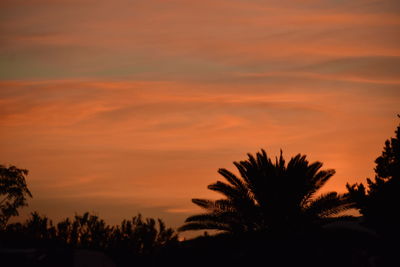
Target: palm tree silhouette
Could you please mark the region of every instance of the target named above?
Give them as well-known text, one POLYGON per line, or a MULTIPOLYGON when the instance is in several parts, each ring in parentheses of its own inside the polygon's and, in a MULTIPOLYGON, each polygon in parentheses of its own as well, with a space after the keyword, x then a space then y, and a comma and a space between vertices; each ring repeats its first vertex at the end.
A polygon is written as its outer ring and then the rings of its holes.
POLYGON ((286 166, 281 150, 280 157, 273 162, 262 149, 255 157, 248 153, 248 160, 233 163, 240 173, 240 177, 225 169, 219 169, 218 172, 225 178, 227 182, 218 181, 208 186, 209 189, 223 194, 226 198, 217 200, 197 199, 192 199, 193 203, 205 209, 206 213, 188 217, 184 225, 179 228, 180 231, 207 229, 219 230, 230 233, 238 233, 258 231, 286 231, 297 230, 326 221, 344 210, 351 208, 351 204, 346 196, 334 192, 330 192, 316 196, 317 191, 334 175, 335 171, 331 169, 327 170, 320 170, 322 162, 315 162, 311 164, 306 160, 306 156, 299 154, 292 158, 286 166))

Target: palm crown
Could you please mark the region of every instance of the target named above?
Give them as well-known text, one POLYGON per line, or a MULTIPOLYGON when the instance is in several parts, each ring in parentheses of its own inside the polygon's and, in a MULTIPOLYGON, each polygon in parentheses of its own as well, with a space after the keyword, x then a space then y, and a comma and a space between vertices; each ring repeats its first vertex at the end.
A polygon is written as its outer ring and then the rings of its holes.
POLYGON ((316 162, 309 164, 305 156, 299 154, 294 157, 286 164, 281 152, 280 157, 273 162, 262 149, 255 157, 248 153, 248 160, 233 163, 240 173, 240 177, 225 169, 219 169, 218 172, 225 178, 227 182, 218 181, 208 186, 209 189, 223 194, 226 198, 217 200, 197 199, 192 199, 193 203, 205 209, 206 213, 187 217, 185 224, 178 230, 183 231, 189 230, 212 229, 233 233, 264 230, 269 231, 283 229, 297 229, 314 223, 318 223, 351 207, 350 203, 346 197, 335 192, 331 192, 315 196, 317 191, 334 175, 335 171, 331 169, 327 170, 320 170, 322 163, 316 162))

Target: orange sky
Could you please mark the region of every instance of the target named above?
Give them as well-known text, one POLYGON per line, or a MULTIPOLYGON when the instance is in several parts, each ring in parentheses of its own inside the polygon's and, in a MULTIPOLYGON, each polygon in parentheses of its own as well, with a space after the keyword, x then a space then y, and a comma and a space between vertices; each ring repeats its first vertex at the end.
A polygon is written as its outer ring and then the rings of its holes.
POLYGON ((122 0, 110 1, 80 0, 1 0, 0 8, 0 162, 29 169, 28 185, 34 195, 29 207, 22 210, 22 217, 34 209, 57 220, 87 210, 96 212, 112 224, 141 212, 146 216, 161 217, 171 226, 179 226, 187 216, 198 210, 189 200, 194 197, 218 197, 205 187, 218 179, 217 168, 224 167, 234 171, 232 161, 245 159, 248 152, 255 153, 262 147, 274 157, 282 147, 286 159, 298 153, 306 153, 311 161, 321 160, 326 168, 335 168, 337 173, 326 189, 343 191, 346 181, 355 182, 373 176, 374 159, 380 154, 385 140, 394 135, 400 103, 400 4, 398 0, 373 1, 369 0, 343 1, 334 0, 262 1, 229 0, 223 1, 122 0))

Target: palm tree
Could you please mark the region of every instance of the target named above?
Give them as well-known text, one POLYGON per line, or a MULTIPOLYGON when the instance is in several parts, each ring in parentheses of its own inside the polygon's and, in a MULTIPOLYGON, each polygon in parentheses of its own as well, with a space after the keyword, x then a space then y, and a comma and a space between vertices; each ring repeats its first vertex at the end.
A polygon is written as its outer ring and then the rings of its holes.
POLYGON ((192 199, 193 203, 206 210, 206 213, 188 217, 183 226, 178 229, 181 231, 207 229, 219 230, 230 233, 238 233, 260 231, 285 231, 299 229, 322 222, 347 209, 351 208, 348 198, 335 192, 330 192, 316 196, 317 191, 334 175, 335 171, 331 169, 327 170, 320 170, 322 163, 316 162, 309 164, 305 155, 295 155, 286 165, 281 150, 280 157, 273 162, 262 149, 255 157, 248 153, 248 160, 233 163, 240 173, 240 177, 225 169, 219 169, 218 172, 225 178, 227 182, 218 181, 208 186, 209 189, 223 194, 226 198, 217 200, 197 199, 192 199))

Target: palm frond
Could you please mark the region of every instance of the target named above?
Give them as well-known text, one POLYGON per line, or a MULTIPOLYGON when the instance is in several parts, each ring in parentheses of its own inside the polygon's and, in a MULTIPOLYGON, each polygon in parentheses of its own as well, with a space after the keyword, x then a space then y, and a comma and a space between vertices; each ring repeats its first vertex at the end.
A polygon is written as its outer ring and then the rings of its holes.
POLYGON ((309 177, 308 176, 308 181, 307 185, 308 185, 307 189, 307 193, 305 195, 303 199, 303 205, 307 205, 308 202, 311 201, 314 196, 326 183, 335 173, 335 170, 331 169, 327 169, 329 170, 320 171, 312 175, 311 173, 309 177))
POLYGON ((244 191, 248 190, 247 187, 243 181, 231 172, 225 169, 222 168, 218 170, 218 173, 222 175, 227 181, 231 183, 231 185, 236 187, 239 188, 244 191))
POLYGON ((180 227, 178 229, 179 232, 194 230, 219 230, 229 232, 233 231, 232 230, 232 228, 225 224, 224 224, 213 222, 209 221, 211 222, 193 222, 187 223, 180 227))
POLYGON ((237 217, 237 213, 232 211, 220 211, 222 212, 211 213, 201 214, 189 216, 185 221, 186 222, 203 222, 212 221, 222 223, 229 221, 232 223, 235 222, 239 223, 241 220, 237 217))
POLYGON ((192 199, 192 202, 197 205, 201 207, 201 208, 208 209, 213 209, 215 205, 214 202, 214 201, 206 199, 192 199))
POLYGON ((229 199, 236 199, 244 197, 243 193, 235 187, 223 182, 219 181, 215 182, 217 183, 211 184, 207 188, 213 191, 218 192, 224 195, 229 199))
POLYGON ((339 213, 352 208, 352 203, 349 198, 345 195, 341 195, 336 192, 331 192, 321 195, 311 202, 304 209, 305 213, 312 215, 317 216, 321 218, 339 214, 339 213))

